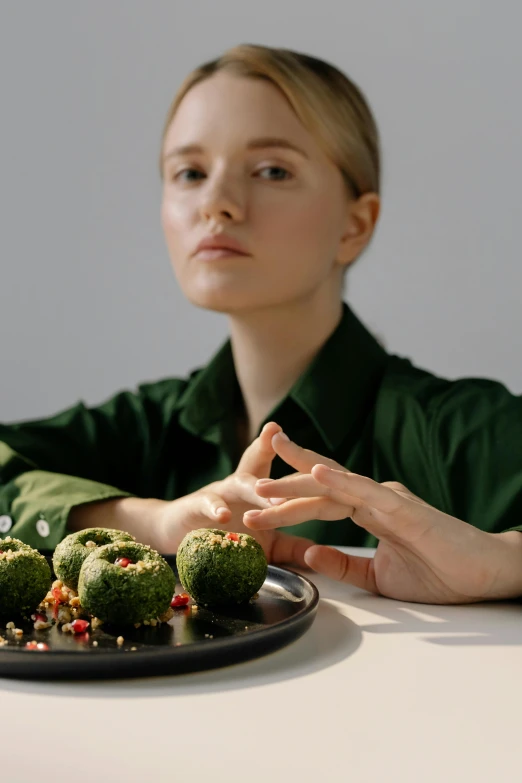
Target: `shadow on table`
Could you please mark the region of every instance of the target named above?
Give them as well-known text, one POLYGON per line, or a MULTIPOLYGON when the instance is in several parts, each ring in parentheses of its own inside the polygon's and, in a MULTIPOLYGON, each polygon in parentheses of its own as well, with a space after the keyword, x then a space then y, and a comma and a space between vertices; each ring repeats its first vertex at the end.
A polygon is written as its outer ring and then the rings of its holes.
POLYGON ((361 593, 357 598, 357 606, 392 622, 359 624, 360 631, 372 634, 426 633, 431 635, 421 637, 421 640, 435 645, 460 647, 522 645, 522 604, 518 602, 508 603, 483 603, 449 606, 439 606, 402 602, 361 593))
POLYGON ((335 665, 353 654, 361 644, 362 634, 358 626, 329 603, 320 600, 316 618, 311 628, 299 639, 283 649, 261 658, 228 667, 189 674, 150 678, 92 681, 71 681, 49 682, 0 679, 0 690, 54 696, 86 697, 97 698, 108 697, 115 698, 162 697, 166 696, 222 692, 271 684, 309 675, 335 665))

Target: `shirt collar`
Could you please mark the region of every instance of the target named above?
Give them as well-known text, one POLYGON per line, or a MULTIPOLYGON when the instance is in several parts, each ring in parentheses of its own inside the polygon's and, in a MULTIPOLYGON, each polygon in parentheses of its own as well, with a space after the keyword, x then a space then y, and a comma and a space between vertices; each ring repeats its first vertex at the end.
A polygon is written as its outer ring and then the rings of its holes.
POLYGON ((343 303, 343 313, 340 323, 307 369, 291 389, 289 395, 308 415, 330 450, 334 451, 363 421, 374 406, 377 392, 383 376, 388 354, 347 305, 343 303))
MULTIPOLYGON (((293 386, 288 395, 306 414, 330 450, 334 451, 370 411, 374 404, 376 395, 388 358, 387 353, 346 304, 343 304, 342 320, 309 366, 293 386)), ((219 441, 220 424, 231 421, 242 397, 236 374, 230 341, 227 341, 206 367, 193 373, 178 405, 181 409, 180 424, 193 434, 215 442, 219 441)), ((277 407, 277 411, 284 405, 283 401, 277 407)))
POLYGON ((187 387, 179 399, 177 407, 181 410, 179 422, 182 426, 194 435, 215 441, 214 433, 218 424, 232 417, 241 399, 241 391, 237 380, 230 340, 228 340, 220 349, 206 366, 193 372, 190 377, 187 387))

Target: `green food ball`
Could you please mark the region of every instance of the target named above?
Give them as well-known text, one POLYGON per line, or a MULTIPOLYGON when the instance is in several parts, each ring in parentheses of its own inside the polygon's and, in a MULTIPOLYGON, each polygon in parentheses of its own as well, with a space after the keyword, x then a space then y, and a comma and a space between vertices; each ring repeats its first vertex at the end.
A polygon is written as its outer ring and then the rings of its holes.
POLYGON ((133 624, 157 618, 169 608, 173 597, 176 581, 174 573, 164 558, 148 546, 138 543, 121 541, 96 548, 86 559, 81 567, 78 588, 78 593, 82 607, 89 613, 105 622, 120 624, 133 624))
POLYGON ((53 566, 56 576, 68 587, 76 591, 78 587, 79 574, 84 561, 96 548, 119 541, 134 542, 135 538, 128 533, 118 530, 99 528, 88 528, 69 535, 60 542, 55 549, 53 556, 53 566))
POLYGON ((17 614, 28 614, 35 609, 45 597, 50 587, 51 581, 51 570, 44 556, 28 545, 9 536, 4 539, 0 539, 0 615, 17 614))
POLYGON ((181 583, 194 600, 204 605, 222 605, 242 603, 249 600, 262 586, 267 574, 267 561, 261 545, 251 536, 241 533, 237 534, 217 529, 200 529, 188 533, 181 542, 178 549, 176 562, 181 583))

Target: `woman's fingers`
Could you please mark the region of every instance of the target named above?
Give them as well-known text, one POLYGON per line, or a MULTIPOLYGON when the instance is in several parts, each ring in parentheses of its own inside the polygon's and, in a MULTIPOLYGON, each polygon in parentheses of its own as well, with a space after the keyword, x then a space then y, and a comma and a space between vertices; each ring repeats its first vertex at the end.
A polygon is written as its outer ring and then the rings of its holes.
POLYGON ((426 538, 426 534, 434 528, 434 518, 437 519, 437 528, 441 529, 442 524, 451 526, 452 518, 438 511, 413 494, 402 485, 394 482, 380 484, 367 477, 330 469, 322 465, 312 467, 312 474, 317 481, 338 491, 343 491, 350 495, 354 508, 353 521, 378 538, 392 537, 403 542, 413 543, 426 538))
POLYGON ((310 547, 314 545, 313 541, 301 537, 293 536, 282 533, 275 532, 271 555, 271 561, 274 563, 286 563, 296 565, 300 567, 306 567, 305 553, 310 547))
POLYGON ((245 513, 243 519, 245 526, 253 530, 268 530, 298 524, 312 519, 335 520, 351 517, 354 509, 345 503, 338 504, 324 497, 314 497, 312 498, 300 498, 288 500, 284 505, 273 506, 262 510, 250 510, 245 513))
POLYGON ((315 571, 335 580, 350 584, 373 593, 379 593, 376 582, 373 559, 344 554, 335 549, 325 546, 315 545, 306 549, 304 556, 305 563, 315 571))
POLYGON ((272 440, 275 434, 281 431, 281 427, 276 422, 269 422, 263 428, 260 434, 247 448, 243 454, 238 465, 236 472, 240 472, 252 474, 259 478, 268 477, 270 473, 272 463, 276 453, 272 444, 272 440))
POLYGON ((399 493, 394 489, 379 483, 367 477, 332 469, 321 464, 317 464, 311 470, 312 475, 319 483, 331 488, 345 493, 355 499, 354 505, 363 505, 370 506, 385 514, 395 514, 409 499, 408 495, 399 493))
POLYGON ((187 506, 186 513, 189 522, 201 527, 202 517, 206 518, 214 523, 225 523, 230 520, 232 513, 227 503, 221 495, 210 490, 200 493, 195 493, 190 498, 190 502, 187 506))
POLYGON ((296 473, 291 475, 277 480, 265 479, 258 480, 256 484, 256 491, 259 496, 272 499, 327 496, 331 499, 341 503, 345 500, 346 494, 320 483, 309 473, 304 474, 296 473))
POLYGON ((225 524, 231 520, 232 512, 227 502, 218 492, 214 492, 208 488, 204 492, 196 492, 192 495, 187 495, 183 513, 184 522, 190 529, 194 529, 205 526, 212 527, 218 524, 225 524))
POLYGON ((312 467, 316 464, 321 463, 335 469, 344 470, 343 466, 336 462, 317 453, 299 446, 288 438, 281 429, 272 436, 272 445, 278 456, 301 473, 310 473, 312 467))
POLYGON ((271 508, 271 504, 269 500, 261 497, 257 494, 255 487, 256 483, 256 476, 243 473, 236 473, 219 482, 216 485, 218 493, 228 504, 243 503, 249 506, 260 509, 267 509, 271 508))

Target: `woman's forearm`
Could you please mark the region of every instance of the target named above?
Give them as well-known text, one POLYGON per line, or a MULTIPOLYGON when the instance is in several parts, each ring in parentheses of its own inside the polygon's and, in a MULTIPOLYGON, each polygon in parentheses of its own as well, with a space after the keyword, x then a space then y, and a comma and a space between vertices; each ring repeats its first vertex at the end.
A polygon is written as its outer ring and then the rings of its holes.
POLYGON ((126 531, 132 535, 140 542, 157 548, 159 539, 158 518, 169 502, 157 499, 146 499, 131 497, 124 497, 78 505, 71 510, 67 525, 69 532, 75 532, 92 527, 108 528, 126 531))

